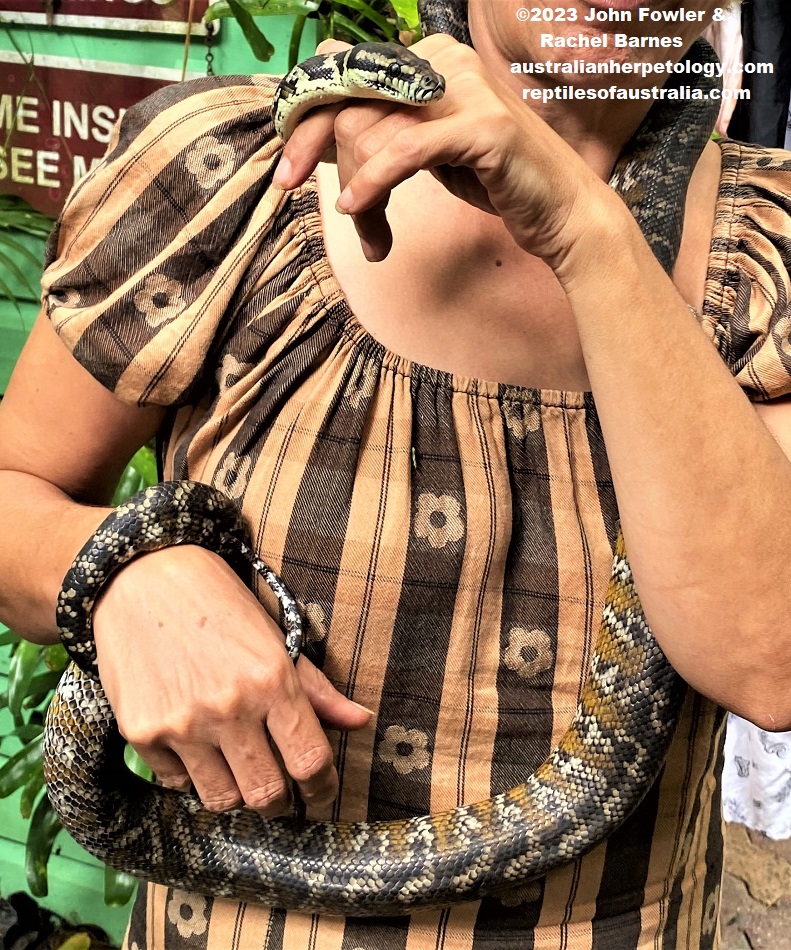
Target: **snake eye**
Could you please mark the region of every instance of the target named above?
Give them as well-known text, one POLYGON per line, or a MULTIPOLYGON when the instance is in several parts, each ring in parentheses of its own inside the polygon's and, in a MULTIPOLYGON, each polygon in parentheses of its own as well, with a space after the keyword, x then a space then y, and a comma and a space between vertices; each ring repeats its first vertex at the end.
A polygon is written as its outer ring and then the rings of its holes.
POLYGON ((388 65, 387 69, 387 73, 388 77, 393 78, 400 76, 401 72, 401 68, 400 64, 393 62, 388 65))

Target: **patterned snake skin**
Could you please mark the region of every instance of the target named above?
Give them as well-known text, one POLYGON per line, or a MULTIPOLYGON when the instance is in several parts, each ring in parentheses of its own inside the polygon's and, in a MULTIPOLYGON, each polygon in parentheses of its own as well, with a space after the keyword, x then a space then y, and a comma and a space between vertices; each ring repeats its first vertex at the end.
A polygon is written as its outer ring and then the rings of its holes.
MULTIPOLYGON (((590 677, 571 725, 555 751, 524 784, 494 798, 440 814, 388 822, 328 823, 264 819, 246 808, 220 815, 204 810, 196 796, 158 788, 132 776, 123 766, 123 744, 99 680, 73 663, 62 680, 48 716, 45 739, 45 767, 50 796, 65 826, 82 845, 105 862, 148 880, 213 895, 331 914, 364 916, 400 914, 457 901, 472 900, 545 874, 585 853, 615 829, 639 803, 660 770, 677 723, 685 687, 666 660, 645 622, 620 534, 590 677)), ((713 125, 717 103, 704 99, 657 103, 620 160, 611 182, 634 214, 661 264, 670 271, 678 249, 688 179, 713 125)), ((422 3, 424 33, 446 31, 469 43, 465 25, 466 4, 422 3)), ((179 523, 211 532, 211 517, 199 514, 200 496, 190 502, 191 482, 182 485, 186 513, 166 528, 168 544, 178 540, 179 523)), ((711 48, 699 41, 688 55, 699 62, 712 60, 711 48)), ((693 88, 708 90, 712 83, 699 74, 692 79, 693 88)), ((120 540, 132 551, 143 541, 134 534, 120 540)), ((174 491, 170 482, 154 491, 174 491)), ((58 620, 67 638, 68 623, 58 620)))

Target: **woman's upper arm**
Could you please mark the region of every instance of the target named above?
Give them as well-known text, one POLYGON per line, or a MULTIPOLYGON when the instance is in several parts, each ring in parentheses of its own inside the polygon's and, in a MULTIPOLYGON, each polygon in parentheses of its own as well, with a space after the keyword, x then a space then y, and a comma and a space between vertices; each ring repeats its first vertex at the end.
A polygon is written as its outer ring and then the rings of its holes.
POLYGON ((83 368, 59 339, 43 312, 38 317, 17 364, 0 407, 0 470, 11 470, 40 477, 76 500, 95 504, 108 502, 123 469, 134 452, 157 432, 166 410, 159 406, 140 407, 122 403, 83 368))

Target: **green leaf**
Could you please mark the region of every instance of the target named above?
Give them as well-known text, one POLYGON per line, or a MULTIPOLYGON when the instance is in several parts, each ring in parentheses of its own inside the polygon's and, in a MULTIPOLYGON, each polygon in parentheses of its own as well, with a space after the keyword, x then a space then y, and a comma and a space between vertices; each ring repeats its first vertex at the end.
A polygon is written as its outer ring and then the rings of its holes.
POLYGON ((288 67, 290 71, 299 60, 299 51, 303 32, 307 17, 303 15, 295 17, 290 39, 289 48, 288 67))
MULTIPOLYGON (((17 282, 24 287, 26 291, 36 297, 38 296, 38 290, 29 280, 13 259, 7 255, 4 251, 0 250, 0 266, 4 267, 17 282)), ((0 233, 0 244, 7 243, 6 236, 0 233)), ((40 263, 36 262, 36 266, 40 268, 40 263)))
MULTIPOLYGON (((357 10, 361 12, 381 30, 381 36, 391 40, 395 39, 397 31, 395 27, 392 23, 388 22, 386 18, 375 10, 364 0, 343 0, 342 6, 357 10)), ((377 37, 373 42, 381 42, 381 38, 377 37)), ((336 17, 340 14, 336 13, 336 17)))
POLYGON ((32 813, 34 804, 44 785, 45 781, 44 777, 43 766, 36 769, 27 782, 24 787, 20 799, 20 811, 23 818, 28 819, 32 813))
POLYGON ((261 31, 248 11, 236 0, 227 0, 229 6, 237 20, 248 43, 255 57, 262 62, 268 62, 271 58, 275 51, 274 47, 261 31))
POLYGON ((15 644, 20 641, 20 638, 10 630, 5 630, 0 633, 0 647, 12 644, 15 644))
POLYGON ((152 781, 154 773, 143 760, 132 746, 127 744, 124 751, 124 760, 127 767, 135 774, 148 781, 152 781))
POLYGON ((12 306, 14 307, 18 314, 21 314, 19 303, 10 286, 7 282, 0 278, 0 293, 6 297, 7 297, 12 306))
POLYGON ((90 950, 92 943, 91 936, 86 932, 73 933, 63 942, 58 945, 60 950, 90 950))
POLYGON ((19 196, 6 194, 0 196, 0 230, 15 230, 42 238, 47 238, 54 224, 54 219, 36 210, 26 201, 19 196))
POLYGON ((46 700, 48 702, 62 675, 62 671, 53 671, 49 670, 33 677, 30 684, 26 698, 23 704, 24 709, 34 709, 38 707, 46 700))
POLYGON ((39 258, 29 250, 26 246, 16 239, 11 237, 9 233, 0 228, 0 242, 23 256, 29 264, 35 267, 42 268, 43 264, 43 257, 39 258))
POLYGON ((42 757, 42 743, 39 737, 30 742, 14 755, 8 759, 0 769, 0 798, 6 798, 29 781, 41 765, 42 757))
POLYGON ((419 23, 419 17, 417 7, 417 0, 390 0, 390 3, 397 14, 406 21, 410 28, 416 27, 419 23))
POLYGON ((134 893, 137 883, 136 878, 129 874, 106 866, 104 873, 104 899, 106 906, 121 907, 128 903, 134 893))
POLYGON ((16 649, 9 665, 8 680, 8 707, 15 720, 20 718, 23 701, 28 694, 28 689, 35 670, 41 657, 42 649, 40 645, 23 640, 16 649))
MULTIPOLYGON (((237 0, 237 5, 242 7, 248 14, 255 16, 280 16, 284 15, 293 16, 305 16, 318 10, 321 0, 237 0)), ((203 19, 207 22, 217 19, 236 16, 227 0, 220 0, 209 7, 203 19)))
POLYGON ((337 37, 340 31, 349 36, 362 42, 372 42, 370 43, 382 42, 379 38, 363 29, 339 12, 334 12, 334 24, 332 28, 332 35, 337 37))
POLYGON ((20 740, 23 744, 27 744, 40 737, 43 733, 43 725, 36 723, 26 723, 15 728, 9 735, 14 736, 20 740))
POLYGON ((43 651, 43 660, 45 665, 49 671, 62 672, 69 665, 70 659, 63 645, 59 643, 55 643, 45 647, 43 651))
POLYGON ((115 507, 140 490, 141 484, 141 478, 139 473, 129 464, 122 474, 111 501, 111 505, 115 507))
POLYGON ((63 826, 45 794, 38 802, 30 820, 26 845, 26 857, 25 868, 28 887, 35 897, 45 897, 48 892, 47 866, 55 838, 63 826))
POLYGON ((153 451, 147 446, 142 446, 135 454, 129 463, 138 473, 145 487, 156 484, 159 480, 155 455, 153 451))

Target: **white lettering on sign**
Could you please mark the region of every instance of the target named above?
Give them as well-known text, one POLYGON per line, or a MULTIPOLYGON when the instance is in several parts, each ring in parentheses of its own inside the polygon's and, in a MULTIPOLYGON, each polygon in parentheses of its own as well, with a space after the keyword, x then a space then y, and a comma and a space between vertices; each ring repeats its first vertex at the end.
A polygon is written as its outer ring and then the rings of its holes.
POLYGON ((84 141, 91 139, 97 142, 106 144, 110 139, 111 132, 116 120, 124 114, 125 109, 116 110, 106 105, 91 106, 86 103, 77 104, 56 99, 52 101, 52 131, 55 136, 61 136, 66 139, 76 137, 84 141))
POLYGON ((18 146, 14 146, 8 149, 0 148, 0 182, 6 180, 19 184, 28 185, 35 185, 46 188, 58 188, 63 184, 58 178, 58 163, 61 155, 56 151, 37 150, 18 146))
POLYGON ((38 99, 30 96, 18 96, 14 97, 9 94, 3 94, 0 98, 0 129, 15 130, 20 132, 39 133, 38 116, 38 99))
POLYGON ((58 177, 60 153, 57 151, 51 151, 39 150, 36 155, 36 159, 37 185, 49 188, 58 188, 62 184, 58 177))
POLYGON ((11 180, 23 184, 34 184, 35 179, 30 173, 33 169, 33 159, 34 153, 33 149, 17 147, 11 149, 11 180))
POLYGON ((84 177, 97 166, 101 163, 101 158, 97 157, 92 158, 90 166, 88 167, 84 156, 78 155, 73 155, 73 179, 75 184, 84 177))

